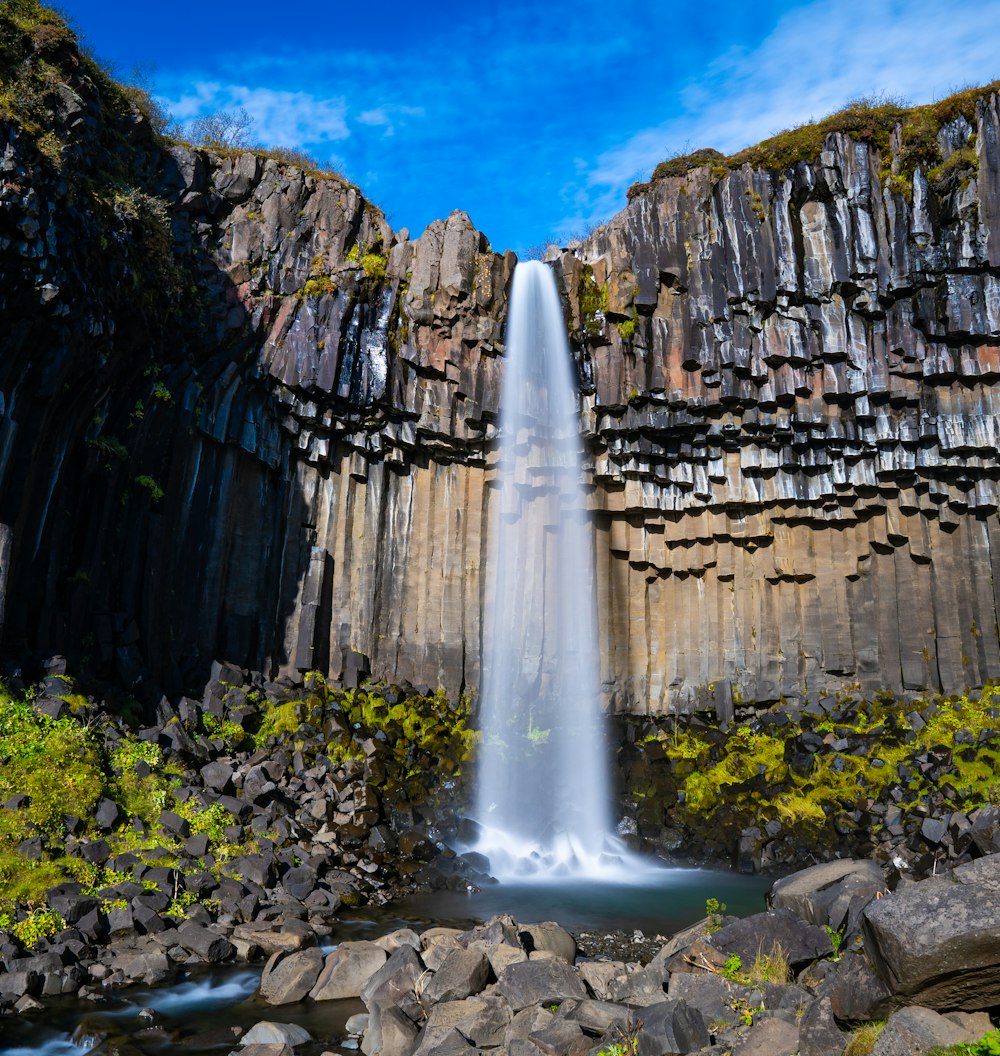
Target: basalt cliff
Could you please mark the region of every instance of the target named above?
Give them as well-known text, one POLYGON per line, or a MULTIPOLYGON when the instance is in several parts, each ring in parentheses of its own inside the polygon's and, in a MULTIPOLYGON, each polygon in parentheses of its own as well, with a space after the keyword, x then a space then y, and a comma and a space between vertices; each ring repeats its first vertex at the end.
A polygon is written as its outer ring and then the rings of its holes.
MULTIPOLYGON (((319 669, 349 680, 362 674, 476 694, 496 492, 495 441, 507 296, 514 263, 457 211, 411 239, 346 181, 252 152, 221 154, 161 140, 123 92, 83 57, 60 25, 0 15, 0 605, 4 648, 12 655, 66 654, 73 670, 114 676, 148 695, 200 687, 214 658, 273 673, 319 669)), ((858 683, 865 689, 958 691, 1000 676, 998 637, 1000 337, 1000 104, 993 89, 942 113, 915 164, 901 122, 885 142, 832 129, 809 158, 697 157, 637 189, 626 208, 586 240, 548 254, 560 279, 580 380, 588 500, 595 532, 602 680, 613 709, 655 713, 808 696, 858 683)))

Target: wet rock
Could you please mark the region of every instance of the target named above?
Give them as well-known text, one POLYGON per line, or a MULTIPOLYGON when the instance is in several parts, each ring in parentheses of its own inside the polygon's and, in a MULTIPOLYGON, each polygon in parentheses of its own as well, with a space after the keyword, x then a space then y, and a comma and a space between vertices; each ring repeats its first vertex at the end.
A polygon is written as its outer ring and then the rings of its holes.
POLYGON ((310 1033, 302 1027, 292 1023, 279 1023, 268 1021, 261 1021, 250 1028, 240 1040, 241 1047, 258 1044, 269 1045, 286 1045, 291 1048, 295 1048, 312 1040, 310 1033))
POLYGON ((201 959, 210 963, 220 963, 235 955, 235 948, 224 936, 212 931, 208 928, 191 922, 186 922, 177 929, 177 940, 186 949, 195 954, 201 959))

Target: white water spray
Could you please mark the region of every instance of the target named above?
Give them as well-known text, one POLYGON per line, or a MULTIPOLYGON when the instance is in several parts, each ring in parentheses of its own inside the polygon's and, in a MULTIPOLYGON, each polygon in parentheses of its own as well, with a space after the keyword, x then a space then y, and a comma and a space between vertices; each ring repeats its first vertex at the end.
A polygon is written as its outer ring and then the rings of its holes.
POLYGON ((482 681, 477 817, 485 830, 477 849, 489 857, 496 876, 603 875, 619 861, 620 844, 611 837, 607 746, 598 693, 598 651, 595 618, 593 543, 585 512, 581 470, 579 417, 570 352, 557 289, 551 269, 539 262, 527 262, 515 269, 506 332, 505 373, 500 406, 500 507, 491 524, 493 581, 487 583, 484 610, 484 672, 482 681))

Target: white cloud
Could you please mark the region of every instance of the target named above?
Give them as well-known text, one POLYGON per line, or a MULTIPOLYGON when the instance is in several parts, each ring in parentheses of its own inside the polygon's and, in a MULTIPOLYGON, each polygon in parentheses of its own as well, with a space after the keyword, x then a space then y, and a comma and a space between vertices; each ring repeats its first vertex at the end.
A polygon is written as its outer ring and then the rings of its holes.
POLYGON ((730 153, 775 133, 830 114, 853 97, 882 93, 902 96, 914 102, 927 102, 967 83, 982 83, 1000 75, 1000 56, 996 28, 1000 23, 1000 0, 958 0, 942 7, 938 0, 876 0, 866 4, 821 0, 787 13, 760 45, 752 49, 732 48, 713 61, 698 80, 689 80, 677 94, 677 111, 658 125, 636 131, 623 145, 598 155, 587 178, 592 190, 592 215, 607 215, 604 211, 634 179, 647 175, 657 163, 672 154, 708 146, 730 153))
POLYGON ((245 109, 255 121, 251 136, 267 145, 297 146, 303 143, 323 144, 346 139, 349 135, 346 101, 340 97, 318 97, 304 91, 291 91, 207 81, 197 81, 172 96, 169 85, 163 93, 164 104, 176 119, 183 122, 214 112, 245 109))

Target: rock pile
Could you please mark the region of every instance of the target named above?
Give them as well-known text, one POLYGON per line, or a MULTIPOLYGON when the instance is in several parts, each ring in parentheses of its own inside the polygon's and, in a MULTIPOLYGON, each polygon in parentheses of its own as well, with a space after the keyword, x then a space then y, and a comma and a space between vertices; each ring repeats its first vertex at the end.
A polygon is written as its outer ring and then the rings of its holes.
MULTIPOLYGON (((36 999, 71 993, 84 995, 139 983, 158 985, 172 980, 181 967, 313 947, 341 906, 384 902, 416 887, 467 887, 484 878, 471 863, 443 846, 436 824, 453 821, 452 809, 434 805, 452 778, 462 739, 442 718, 451 712, 440 699, 383 686, 348 695, 314 684, 273 683, 219 663, 202 699, 162 705, 158 724, 139 730, 139 744, 157 745, 164 761, 155 770, 140 756, 132 767, 152 799, 167 794, 171 805, 146 818, 127 811, 114 770, 90 820, 68 816, 63 837, 43 832, 20 843, 5 865, 27 873, 68 857, 89 879, 61 882, 44 892, 45 911, 23 906, 0 927, 0 1008, 34 1009, 36 999), (390 701, 416 723, 422 701, 444 732, 435 740, 412 728, 410 740, 390 715, 390 701), (63 929, 31 930, 38 913, 53 914, 63 929), (276 732, 254 738, 243 731, 263 722, 276 732), (377 728, 359 715, 363 709, 373 723, 380 707, 387 710, 377 728), (165 789, 158 772, 170 775, 165 789)), ((112 759, 131 736, 120 719, 78 701, 76 719, 100 731, 102 752, 112 759)), ((42 691, 33 706, 55 718, 65 715, 71 705, 42 691)), ((49 693, 68 687, 55 675, 48 680, 49 693)), ((2 807, 12 811, 28 802, 22 794, 2 807)))
MULTIPOLYGON (((468 930, 435 926, 420 933, 401 928, 374 941, 345 941, 326 956, 295 938, 268 956, 258 994, 271 1007, 359 998, 368 1010, 348 1020, 348 1037, 322 1040, 359 1045, 365 1056, 426 1056, 443 1053, 502 1052, 518 1056, 589 1056, 621 1052, 652 1056, 729 1052, 746 1056, 842 1056, 859 1027, 879 1037, 867 1050, 878 1056, 921 1056, 937 1046, 976 1041, 992 1029, 987 1010, 996 1006, 1000 985, 996 911, 1000 855, 981 860, 977 868, 889 890, 875 862, 848 860, 816 866, 780 881, 769 893, 770 909, 743 919, 705 919, 672 937, 647 964, 589 959, 568 932, 555 923, 523 924, 501 915, 468 930), (975 899, 986 906, 986 914, 967 911, 975 899)), ((267 1039, 266 1056, 284 1056, 313 1041, 299 1026, 264 1023, 241 1039, 241 1047, 267 1039)))

